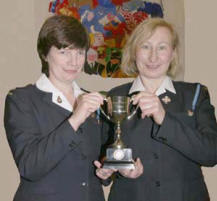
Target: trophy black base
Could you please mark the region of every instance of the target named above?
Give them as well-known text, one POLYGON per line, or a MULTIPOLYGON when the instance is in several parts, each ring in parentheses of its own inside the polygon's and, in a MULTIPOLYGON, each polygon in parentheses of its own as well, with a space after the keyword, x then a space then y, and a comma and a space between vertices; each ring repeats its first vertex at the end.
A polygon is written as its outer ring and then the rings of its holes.
POLYGON ((108 169, 135 169, 135 167, 134 163, 132 159, 132 150, 129 148, 107 148, 106 153, 106 158, 104 162, 103 163, 103 168, 108 169))
POLYGON ((135 166, 133 161, 104 161, 103 166, 104 169, 118 169, 116 170, 121 169, 135 169, 135 166))

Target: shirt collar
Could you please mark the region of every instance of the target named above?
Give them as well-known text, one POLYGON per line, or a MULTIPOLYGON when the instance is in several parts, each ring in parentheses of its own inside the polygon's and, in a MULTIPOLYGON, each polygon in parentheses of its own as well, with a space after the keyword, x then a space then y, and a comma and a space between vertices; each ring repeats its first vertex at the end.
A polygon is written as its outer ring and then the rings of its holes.
MULTIPOLYGON (((60 106, 61 107, 70 111, 73 111, 73 109, 71 105, 68 101, 67 99, 60 90, 55 87, 47 77, 45 74, 42 74, 36 82, 36 87, 41 90, 50 93, 52 93, 52 102, 60 106)), ((74 80, 72 83, 72 85, 74 89, 74 96, 77 97, 81 94, 84 93, 80 88, 74 80)))
MULTIPOLYGON (((160 86, 155 93, 155 95, 159 96, 160 95, 166 92, 166 90, 167 90, 175 94, 176 94, 176 90, 175 89, 172 81, 170 77, 166 76, 164 80, 160 86)), ((132 92, 142 91, 146 91, 146 90, 142 82, 140 77, 138 76, 134 81, 130 89, 129 94, 134 93, 132 92)))

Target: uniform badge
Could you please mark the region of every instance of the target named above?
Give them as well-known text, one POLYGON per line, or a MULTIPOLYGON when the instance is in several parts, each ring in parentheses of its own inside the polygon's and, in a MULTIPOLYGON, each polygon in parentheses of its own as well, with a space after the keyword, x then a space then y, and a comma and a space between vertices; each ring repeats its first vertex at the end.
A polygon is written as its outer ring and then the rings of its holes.
POLYGON ((203 86, 203 90, 206 91, 208 91, 208 88, 205 86, 203 86))
POLYGON ((8 93, 9 96, 12 96, 13 94, 12 90, 11 92, 10 90, 8 93))
POLYGON ((166 96, 161 99, 165 104, 167 104, 171 102, 171 98, 166 95, 166 96))
POLYGON ((57 102, 60 103, 62 103, 62 100, 60 96, 57 97, 57 102))
POLYGON ((91 118, 96 118, 96 116, 95 112, 94 112, 90 114, 91 118))
POLYGON ((100 115, 99 117, 100 113, 100 110, 98 109, 99 110, 95 110, 97 111, 92 113, 91 112, 90 117, 96 119, 98 124, 100 124, 100 115))
POLYGON ((187 112, 188 116, 193 116, 194 114, 195 113, 191 110, 188 110, 187 112))

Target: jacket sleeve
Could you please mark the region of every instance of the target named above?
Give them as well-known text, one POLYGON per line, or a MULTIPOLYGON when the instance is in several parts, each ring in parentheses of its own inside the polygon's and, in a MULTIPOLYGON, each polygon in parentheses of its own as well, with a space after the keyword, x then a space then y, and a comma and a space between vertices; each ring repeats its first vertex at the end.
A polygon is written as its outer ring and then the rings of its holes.
POLYGON ((214 166, 217 162, 217 125, 215 115, 214 107, 210 103, 210 99, 208 91, 206 87, 202 87, 200 95, 198 101, 196 109, 193 116, 187 114, 187 111, 182 114, 176 113, 166 112, 165 118, 161 126, 154 124, 153 133, 153 137, 157 140, 169 146, 182 154, 186 157, 200 165, 207 166, 214 166))
MULTIPOLYGON (((108 123, 108 120, 103 116, 102 117, 101 135, 102 137, 101 140, 102 145, 101 148, 101 161, 103 166, 103 163, 106 157, 106 150, 108 147, 108 146, 112 144, 112 139, 110 138, 114 135, 113 134, 111 130, 112 126, 111 125, 109 121, 108 123)), ((110 176, 109 178, 105 180, 101 179, 101 181, 102 185, 106 186, 110 185, 111 181, 112 183, 112 179, 110 176)))
POLYGON ((22 94, 16 93, 16 89, 12 95, 11 91, 8 96, 7 94, 5 105, 5 110, 4 123, 8 140, 14 159, 19 170, 20 176, 32 181, 39 180, 55 168, 64 158, 72 149, 79 145, 80 142, 79 133, 75 133, 75 132, 69 123, 67 119, 66 119, 54 128, 48 133, 42 135, 40 128, 40 123, 36 118, 32 109, 30 102, 27 97, 24 98, 22 94))

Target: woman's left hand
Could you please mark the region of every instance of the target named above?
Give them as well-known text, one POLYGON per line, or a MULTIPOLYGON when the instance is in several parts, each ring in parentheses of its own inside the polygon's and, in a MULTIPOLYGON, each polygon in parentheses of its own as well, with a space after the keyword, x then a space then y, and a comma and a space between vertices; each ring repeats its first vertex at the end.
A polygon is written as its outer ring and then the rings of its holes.
POLYGON ((138 157, 134 164, 135 165, 135 169, 119 169, 119 173, 123 176, 129 178, 136 178, 143 174, 143 166, 140 159, 138 157))
POLYGON ((94 165, 95 165, 97 169, 96 170, 96 175, 100 178, 104 180, 108 179, 113 173, 117 171, 118 170, 112 169, 106 169, 102 168, 102 164, 98 161, 94 161, 94 165))
POLYGON ((133 104, 138 104, 142 112, 142 113, 141 117, 144 118, 147 116, 147 117, 152 116, 154 120, 157 124, 161 125, 164 119, 165 115, 165 111, 158 96, 157 96, 154 94, 147 92, 140 92, 140 93, 134 96, 133 97, 133 104))

